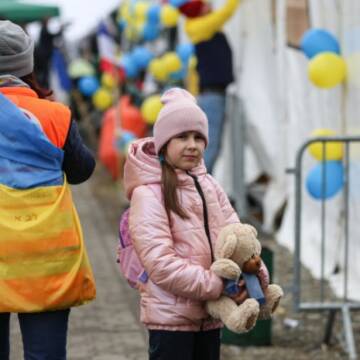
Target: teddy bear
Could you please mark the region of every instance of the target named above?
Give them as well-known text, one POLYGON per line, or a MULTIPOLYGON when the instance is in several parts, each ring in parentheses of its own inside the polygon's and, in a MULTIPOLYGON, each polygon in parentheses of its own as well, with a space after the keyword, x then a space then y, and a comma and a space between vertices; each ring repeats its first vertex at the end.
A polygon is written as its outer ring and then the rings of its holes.
MULTIPOLYGON (((215 272, 218 276, 224 279, 235 280, 237 284, 241 275, 254 274, 249 276, 252 280, 260 278, 260 286, 255 291, 258 295, 263 293, 263 296, 258 296, 258 300, 249 297, 239 305, 228 295, 225 292, 218 300, 207 301, 206 306, 207 311, 213 318, 221 320, 228 329, 236 333, 243 333, 249 331, 255 326, 257 319, 265 319, 270 318, 272 314, 276 309, 283 294, 281 287, 275 284, 269 284, 268 275, 260 277, 260 270, 266 269, 260 257, 261 251, 261 245, 257 237, 257 232, 255 228, 247 224, 235 223, 226 226, 220 231, 214 252, 215 260, 211 266, 211 270, 215 272)), ((247 290, 250 295, 250 287, 254 284, 254 280, 249 287, 246 281, 247 290)))

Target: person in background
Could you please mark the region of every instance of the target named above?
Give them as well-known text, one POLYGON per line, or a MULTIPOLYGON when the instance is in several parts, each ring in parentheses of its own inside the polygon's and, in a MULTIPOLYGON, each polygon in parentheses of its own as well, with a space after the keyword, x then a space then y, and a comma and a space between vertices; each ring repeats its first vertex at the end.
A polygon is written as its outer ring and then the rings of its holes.
POLYGON ((130 203, 129 228, 136 252, 148 275, 148 280, 140 286, 141 300, 141 320, 149 331, 149 360, 218 360, 220 356, 220 322, 209 317, 205 309, 205 301, 219 298, 223 290, 223 280, 209 269, 215 257, 213 251, 218 234, 222 227, 231 223, 238 223, 239 219, 222 188, 207 172, 203 160, 203 154, 208 143, 208 123, 206 115, 196 103, 195 99, 188 91, 178 88, 171 88, 164 93, 161 99, 164 105, 160 112, 154 125, 154 136, 138 140, 131 144, 124 170, 124 187, 130 203))
POLYGON ((210 4, 203 0, 192 0, 179 9, 187 18, 185 24, 185 30, 190 40, 195 45, 195 54, 197 58, 197 70, 199 78, 199 88, 198 103, 208 117, 209 123, 209 144, 204 156, 205 161, 208 172, 212 173, 221 148, 221 141, 225 116, 225 99, 227 86, 234 81, 232 54, 232 50, 225 35, 221 30, 226 21, 234 14, 241 0, 226 0, 225 4, 220 8, 216 10, 212 10, 210 4))
POLYGON ((9 327, 10 313, 18 313, 24 348, 24 360, 45 359, 66 360, 66 343, 70 307, 83 304, 95 298, 95 283, 83 241, 81 227, 73 202, 69 185, 82 183, 90 177, 95 167, 95 160, 80 138, 76 123, 71 118, 70 110, 62 104, 48 100, 53 92, 41 88, 34 75, 34 43, 21 27, 9 21, 0 21, 0 166, 1 170, 0 185, 0 247, 1 251, 0 270, 0 360, 9 360, 9 327))
POLYGON ((49 88, 49 80, 50 76, 51 62, 55 45, 56 40, 61 38, 66 27, 70 25, 70 23, 62 24, 59 31, 53 32, 49 32, 49 18, 44 18, 41 22, 41 28, 39 38, 37 42, 35 49, 35 71, 39 84, 45 88, 49 88))

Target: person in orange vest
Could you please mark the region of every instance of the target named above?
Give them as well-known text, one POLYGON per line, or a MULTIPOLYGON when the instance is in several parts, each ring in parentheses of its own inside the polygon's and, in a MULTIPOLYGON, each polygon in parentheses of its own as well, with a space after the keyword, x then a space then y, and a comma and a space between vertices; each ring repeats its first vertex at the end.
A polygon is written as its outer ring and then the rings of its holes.
POLYGON ((82 141, 75 121, 71 120, 71 112, 66 106, 50 100, 52 92, 39 87, 34 74, 34 43, 21 27, 9 21, 0 21, 0 208, 0 359, 9 360, 9 325, 10 313, 18 313, 24 347, 24 359, 66 359, 67 328, 70 308, 91 301, 96 295, 95 283, 83 240, 80 222, 72 200, 69 184, 79 184, 90 177, 95 167, 94 157, 82 141))

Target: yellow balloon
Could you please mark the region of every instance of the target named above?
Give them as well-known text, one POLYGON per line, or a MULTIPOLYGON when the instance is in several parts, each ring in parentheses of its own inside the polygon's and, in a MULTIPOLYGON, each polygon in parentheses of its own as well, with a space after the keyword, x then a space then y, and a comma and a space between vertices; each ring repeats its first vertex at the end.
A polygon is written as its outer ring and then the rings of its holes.
POLYGON ((113 89, 115 86, 116 85, 115 80, 111 74, 107 73, 103 73, 101 77, 101 83, 104 87, 109 89, 113 89))
POLYGON ((104 88, 99 88, 95 93, 92 98, 93 103, 95 107, 99 110, 103 111, 110 107, 113 103, 113 99, 112 95, 110 91, 104 88))
POLYGON ((197 57, 194 55, 192 55, 189 60, 188 64, 188 68, 191 70, 196 68, 197 64, 198 60, 197 62, 197 57))
MULTIPOLYGON (((343 143, 339 142, 330 142, 325 144, 325 153, 323 158, 323 142, 316 142, 309 145, 308 149, 310 153, 316 160, 320 161, 337 160, 341 160, 343 156, 343 143)), ((311 133, 311 137, 324 137, 335 136, 336 132, 330 129, 317 129, 311 133)))
POLYGON ((164 27, 173 27, 177 24, 179 16, 179 11, 174 7, 168 4, 164 4, 166 5, 162 6, 160 14, 160 18, 161 22, 164 27))
POLYGON ((148 10, 150 5, 150 3, 142 1, 138 1, 135 5, 134 11, 135 13, 136 18, 141 19, 144 21, 147 15, 148 10))
POLYGON ((125 30, 125 37, 130 41, 136 41, 139 35, 134 25, 135 24, 131 24, 131 26, 126 27, 125 30))
POLYGON ((152 76, 158 81, 163 82, 167 79, 169 74, 167 70, 162 61, 163 60, 158 59, 154 59, 150 62, 149 67, 149 71, 152 76))
POLYGON ((134 27, 136 31, 139 37, 139 34, 143 32, 143 30, 145 23, 143 19, 139 19, 135 21, 134 27))
POLYGON ((130 12, 129 3, 126 2, 122 4, 119 10, 119 15, 120 20, 121 18, 125 20, 130 20, 131 16, 130 17, 130 12))
POLYGON ((169 52, 164 55, 163 54, 162 61, 164 66, 165 66, 168 73, 172 73, 181 70, 182 64, 181 60, 177 54, 176 52, 169 52))
POLYGON ((346 63, 343 58, 338 55, 334 53, 328 52, 320 53, 310 60, 308 66, 308 72, 309 78, 313 84, 321 88, 330 88, 334 87, 340 83, 345 79, 347 71, 346 63))
POLYGON ((141 109, 141 113, 147 124, 153 125, 155 122, 157 118, 158 114, 161 109, 163 105, 160 100, 160 95, 152 95, 145 99, 145 100, 142 104, 141 109))

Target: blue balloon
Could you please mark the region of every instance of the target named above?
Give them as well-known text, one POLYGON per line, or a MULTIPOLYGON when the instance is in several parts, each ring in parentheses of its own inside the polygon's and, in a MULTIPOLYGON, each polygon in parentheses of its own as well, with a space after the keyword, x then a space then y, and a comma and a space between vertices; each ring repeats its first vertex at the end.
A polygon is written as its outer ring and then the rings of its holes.
POLYGON ((147 16, 148 21, 153 24, 158 24, 160 20, 161 6, 162 5, 156 4, 155 4, 151 6, 148 11, 147 16))
POLYGON ((79 79, 78 86, 79 90, 83 95, 87 96, 91 96, 96 92, 100 85, 98 79, 94 76, 87 76, 79 79))
POLYGON ((130 54, 126 54, 121 58, 120 62, 125 71, 126 77, 131 78, 133 78, 137 76, 138 74, 138 70, 139 70, 136 64, 136 63, 130 54))
POLYGON ((183 5, 189 1, 187 0, 169 0, 169 4, 172 5, 172 6, 177 8, 183 5))
POLYGON ((149 63, 153 58, 154 57, 151 51, 145 47, 139 46, 137 46, 133 51, 131 56, 133 60, 138 68, 139 69, 143 69, 147 67, 149 63))
POLYGON ((186 70, 187 69, 183 68, 182 69, 176 72, 170 73, 169 78, 170 76, 170 79, 174 81, 178 81, 184 79, 186 75, 186 70))
POLYGON ((125 150, 127 145, 130 144, 128 143, 137 139, 137 138, 132 132, 128 131, 122 131, 121 136, 121 137, 117 139, 116 144, 116 146, 118 149, 125 150))
POLYGON ((320 29, 311 29, 306 31, 303 36, 301 40, 300 46, 308 58, 311 58, 318 54, 322 52, 331 52, 335 53, 340 54, 340 46, 338 40, 331 33, 326 30, 320 29))
POLYGON ((185 44, 181 44, 177 45, 176 50, 177 53, 181 60, 185 63, 187 63, 190 58, 194 53, 194 45, 190 43, 183 43, 185 44))
POLYGON ((121 33, 127 26, 127 24, 126 20, 122 19, 119 21, 118 22, 118 28, 121 33))
POLYGON ((160 27, 156 24, 151 23, 147 23, 144 27, 143 32, 143 39, 146 41, 150 41, 154 40, 159 36, 160 32, 160 27))
POLYGON ((339 190, 343 187, 344 179, 344 174, 342 162, 338 161, 326 161, 320 163, 313 168, 309 173, 306 180, 306 187, 311 196, 318 200, 330 198, 337 194, 339 190), (324 175, 325 188, 323 192, 323 176, 324 175))

